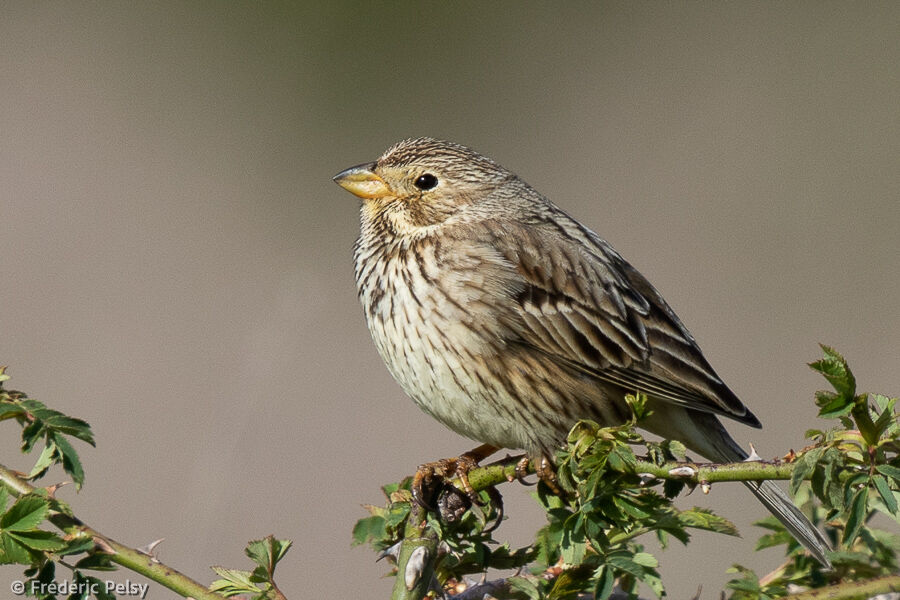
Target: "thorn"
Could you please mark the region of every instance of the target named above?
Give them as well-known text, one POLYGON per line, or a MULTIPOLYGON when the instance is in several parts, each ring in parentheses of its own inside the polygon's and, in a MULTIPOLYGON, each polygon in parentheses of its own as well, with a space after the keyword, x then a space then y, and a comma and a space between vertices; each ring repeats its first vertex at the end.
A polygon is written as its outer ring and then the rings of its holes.
POLYGON ((56 484, 45 487, 50 498, 55 499, 55 494, 58 489, 73 482, 69 481, 64 481, 56 484))
POLYGON ((160 538, 142 547, 135 549, 140 553, 150 557, 155 562, 159 562, 155 552, 156 548, 163 542, 165 538, 160 538))
POLYGON ((668 470, 668 474, 674 477, 686 478, 690 478, 696 475, 698 471, 694 468, 690 466, 685 465, 668 470))
POLYGON ((407 590, 411 590, 416 587, 424 572, 426 563, 428 559, 428 549, 424 546, 418 546, 413 551, 408 560, 404 575, 404 580, 407 590))
POLYGON ((402 541, 396 543, 390 547, 383 550, 376 556, 376 562, 377 562, 385 558, 391 558, 395 563, 399 555, 399 552, 402 541))
POLYGON ((704 495, 708 495, 710 491, 711 487, 710 483, 707 481, 702 481, 700 482, 701 490, 704 495))
POLYGON ((749 442, 750 452, 747 458, 743 462, 761 461, 762 459, 757 453, 755 448, 753 444, 749 442))
POLYGON ((108 554, 116 554, 116 552, 112 546, 107 542, 101 538, 95 536, 94 541, 101 552, 108 554))
POLYGON ((656 476, 650 473, 638 473, 637 475, 640 480, 640 486, 644 486, 649 485, 656 480, 656 476))

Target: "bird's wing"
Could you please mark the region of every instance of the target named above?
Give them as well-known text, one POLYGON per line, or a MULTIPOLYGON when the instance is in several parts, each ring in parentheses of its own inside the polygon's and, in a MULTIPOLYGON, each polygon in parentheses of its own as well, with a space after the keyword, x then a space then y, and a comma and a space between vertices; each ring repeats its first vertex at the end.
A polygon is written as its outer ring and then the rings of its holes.
POLYGON ((693 338, 665 301, 646 279, 602 239, 563 213, 554 211, 550 218, 536 218, 526 224, 492 228, 492 245, 517 269, 520 280, 516 286, 516 316, 513 334, 517 341, 538 350, 552 360, 563 363, 599 380, 619 386, 626 390, 641 391, 657 399, 697 410, 724 415, 757 428, 760 422, 723 383, 703 356, 693 338))

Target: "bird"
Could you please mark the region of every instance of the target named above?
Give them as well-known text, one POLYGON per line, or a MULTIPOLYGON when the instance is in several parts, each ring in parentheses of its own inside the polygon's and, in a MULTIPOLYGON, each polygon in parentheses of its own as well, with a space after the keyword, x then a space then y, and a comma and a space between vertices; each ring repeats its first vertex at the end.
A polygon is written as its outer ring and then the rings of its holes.
MULTIPOLYGON (((637 391, 647 396, 651 414, 638 426, 663 438, 679 440, 689 449, 715 462, 737 462, 748 456, 721 424, 721 416, 758 429, 762 424, 712 369, 692 335, 654 286, 606 241, 497 162, 464 145, 427 137, 405 139, 388 148, 377 160, 343 170, 332 179, 361 200, 359 237, 354 246, 354 264, 358 295, 375 347, 395 380, 420 408, 450 429, 483 445, 466 454, 419 467, 418 480, 440 470, 462 474, 499 448, 522 449, 535 460, 539 476, 552 483, 550 458, 579 420, 590 419, 606 426, 621 424, 631 416, 624 396, 637 391)), ((817 560, 828 567, 829 541, 772 481, 744 482, 755 496, 817 560)))

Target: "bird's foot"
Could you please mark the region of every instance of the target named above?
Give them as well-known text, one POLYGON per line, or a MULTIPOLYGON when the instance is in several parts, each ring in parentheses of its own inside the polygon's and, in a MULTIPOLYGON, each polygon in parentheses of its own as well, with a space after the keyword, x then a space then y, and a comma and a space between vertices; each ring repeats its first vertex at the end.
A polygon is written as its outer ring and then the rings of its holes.
POLYGON ((480 461, 496 452, 498 448, 486 444, 478 447, 457 457, 444 459, 423 464, 419 466, 413 478, 411 489, 413 499, 422 507, 428 510, 434 510, 434 503, 429 501, 446 483, 447 478, 457 477, 465 493, 473 503, 480 503, 477 493, 469 483, 468 472, 477 467, 480 461))
MULTIPOLYGON (((535 473, 540 481, 542 481, 555 495, 562 496, 565 495, 559 486, 559 481, 551 461, 546 456, 541 455, 540 459, 535 462, 535 473)), ((517 480, 524 485, 535 485, 526 481, 525 478, 528 474, 528 468, 532 461, 528 456, 523 456, 516 465, 515 470, 515 475, 517 480)))

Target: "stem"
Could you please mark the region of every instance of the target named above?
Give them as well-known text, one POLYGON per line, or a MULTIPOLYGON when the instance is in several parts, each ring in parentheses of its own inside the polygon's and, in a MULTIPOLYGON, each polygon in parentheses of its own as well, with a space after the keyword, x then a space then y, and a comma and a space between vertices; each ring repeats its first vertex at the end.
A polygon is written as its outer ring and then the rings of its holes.
POLYGON ((638 460, 635 473, 648 473, 660 479, 673 479, 697 484, 704 483, 744 481, 787 480, 791 479, 794 467, 794 463, 778 463, 763 461, 755 461, 717 464, 711 463, 668 463, 660 466, 647 461, 638 460), (673 475, 671 471, 680 467, 689 467, 694 469, 694 474, 689 476, 673 475))
MULTIPOLYGON (((48 521, 70 536, 89 537, 96 543, 103 552, 107 553, 111 561, 135 572, 139 573, 184 597, 199 600, 225 600, 224 596, 212 592, 205 586, 150 556, 113 540, 75 518, 57 511, 51 511, 48 521)), ((4 466, 0 464, 0 482, 17 495, 35 493, 38 489, 17 476, 4 466)))
POLYGON ((419 507, 414 502, 412 511, 407 519, 404 532, 404 538, 401 543, 397 559, 397 574, 391 596, 391 600, 421 600, 431 588, 434 577, 434 567, 437 560, 438 538, 436 534, 428 525, 419 507), (414 554, 425 559, 421 560, 410 561, 414 554))
MULTIPOLYGON (((762 461, 755 461, 731 463, 713 463, 671 462, 660 465, 639 458, 633 472, 642 474, 647 473, 659 479, 671 479, 693 484, 723 482, 775 480, 790 480, 794 467, 794 463, 786 463, 762 461), (693 469, 691 474, 673 474, 671 470, 686 467, 693 469)), ((507 457, 497 462, 471 470, 468 474, 470 483, 475 490, 482 490, 515 479, 515 468, 520 457, 507 457)), ((529 463, 527 472, 534 473, 533 465, 529 463)), ((458 483, 454 478, 453 483, 458 483)))
POLYGON ((783 600, 864 600, 892 592, 900 592, 900 575, 891 575, 862 581, 837 584, 784 597, 783 600))

